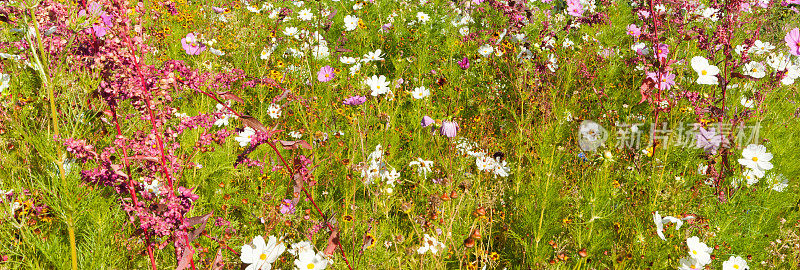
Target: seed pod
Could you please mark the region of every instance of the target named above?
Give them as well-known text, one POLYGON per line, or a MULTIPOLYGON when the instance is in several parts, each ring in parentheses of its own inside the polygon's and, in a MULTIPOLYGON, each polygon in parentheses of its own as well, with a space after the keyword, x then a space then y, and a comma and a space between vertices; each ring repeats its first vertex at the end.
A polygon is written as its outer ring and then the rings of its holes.
POLYGON ((468 248, 471 248, 475 246, 475 240, 471 237, 464 240, 464 246, 468 248))
POLYGON ((482 236, 479 229, 474 229, 470 236, 470 237, 474 239, 481 239, 482 237, 482 236))
POLYGON ((486 211, 484 207, 478 207, 473 214, 475 216, 480 217, 484 217, 486 215, 486 211))
POLYGON ((458 194, 454 189, 450 194, 450 198, 454 199, 458 198, 459 195, 458 194))

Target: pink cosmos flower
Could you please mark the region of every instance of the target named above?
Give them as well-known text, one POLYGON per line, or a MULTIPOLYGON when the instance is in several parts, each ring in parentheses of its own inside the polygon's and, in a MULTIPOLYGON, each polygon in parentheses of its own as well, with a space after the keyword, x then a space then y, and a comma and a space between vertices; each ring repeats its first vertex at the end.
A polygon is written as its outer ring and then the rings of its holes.
POLYGON ((794 28, 794 29, 788 32, 785 37, 785 41, 790 50, 791 55, 800 56, 800 28, 794 28))
POLYGON ((362 104, 367 101, 365 96, 353 96, 348 98, 343 102, 344 105, 357 106, 362 104))
POLYGON ((665 74, 661 74, 660 79, 657 72, 647 72, 647 76, 653 80, 653 81, 658 83, 657 88, 663 90, 668 90, 673 86, 675 85, 675 81, 676 75, 668 72, 665 74))
POLYGON ((422 127, 426 127, 429 126, 435 122, 432 118, 426 115, 426 116, 423 117, 421 121, 421 125, 422 127))
POLYGON ((280 212, 283 214, 293 214, 295 211, 295 206, 291 199, 285 199, 283 200, 282 201, 280 207, 280 212))
POLYGON ((641 35, 641 29, 639 28, 634 24, 631 24, 627 26, 627 34, 637 38, 641 35))
POLYGON ((198 55, 206 49, 206 46, 198 41, 196 35, 193 33, 188 33, 185 38, 181 39, 181 43, 183 48, 187 54, 192 55, 198 55))
POLYGON ((669 50, 668 48, 669 46, 665 44, 658 44, 655 49, 657 57, 658 58, 662 61, 668 56, 669 50))
POLYGON ((321 82, 327 82, 331 80, 335 77, 335 72, 334 70, 331 66, 327 65, 323 67, 322 67, 318 73, 317 75, 318 75, 317 79, 321 82))
POLYGON ((583 12, 584 12, 583 8, 579 0, 568 0, 567 3, 568 14, 572 16, 581 17, 583 12))
POLYGON ((452 138, 456 136, 459 129, 459 127, 457 123, 453 121, 443 121, 442 124, 442 128, 441 126, 440 131, 442 135, 447 137, 452 138))

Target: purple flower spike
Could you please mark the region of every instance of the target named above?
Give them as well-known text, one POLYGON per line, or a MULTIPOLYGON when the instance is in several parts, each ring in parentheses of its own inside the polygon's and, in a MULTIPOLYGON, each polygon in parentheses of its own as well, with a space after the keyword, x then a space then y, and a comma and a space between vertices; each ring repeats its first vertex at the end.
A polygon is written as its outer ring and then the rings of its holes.
POLYGON ((458 62, 459 67, 465 70, 469 68, 469 60, 467 56, 465 56, 462 60, 458 62))
POLYGON ((440 130, 440 131, 442 135, 447 137, 452 138, 456 136, 459 129, 459 127, 457 123, 453 121, 444 121, 440 130))

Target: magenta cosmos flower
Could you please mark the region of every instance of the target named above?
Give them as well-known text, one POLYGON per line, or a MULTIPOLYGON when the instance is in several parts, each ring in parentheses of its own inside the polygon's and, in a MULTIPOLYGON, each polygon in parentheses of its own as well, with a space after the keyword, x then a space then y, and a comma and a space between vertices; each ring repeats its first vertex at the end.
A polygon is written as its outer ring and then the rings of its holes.
POLYGON ((466 55, 462 60, 458 62, 459 67, 465 70, 469 68, 470 65, 469 60, 469 59, 466 55))
POLYGON ((327 66, 322 67, 318 73, 318 80, 321 82, 327 82, 331 80, 335 77, 335 73, 334 69, 330 66, 326 65, 327 66))
POLYGON ((453 121, 443 121, 442 124, 442 128, 441 126, 440 131, 442 135, 447 137, 452 138, 456 136, 459 129, 459 127, 457 123, 453 121))
POLYGON ((794 29, 788 32, 785 37, 785 41, 790 50, 791 55, 800 56, 800 28, 794 28, 794 29))
POLYGON ((181 43, 183 48, 187 54, 192 55, 198 55, 203 52, 206 48, 205 45, 201 44, 197 39, 196 35, 193 33, 188 33, 185 38, 181 39, 181 43))
POLYGON ((641 35, 641 29, 639 28, 634 24, 631 24, 627 26, 627 34, 637 38, 641 35))

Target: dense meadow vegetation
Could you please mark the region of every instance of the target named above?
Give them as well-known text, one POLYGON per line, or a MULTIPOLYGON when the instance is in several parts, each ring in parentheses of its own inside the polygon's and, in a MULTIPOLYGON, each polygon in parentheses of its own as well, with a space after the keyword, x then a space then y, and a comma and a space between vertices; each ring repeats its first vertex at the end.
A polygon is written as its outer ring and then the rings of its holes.
POLYGON ((360 1, 346 0, 292 1, 0 0, 0 269, 720 269, 800 269, 800 199, 798 192, 800 130, 800 0, 552 0, 360 1))

